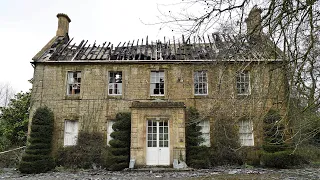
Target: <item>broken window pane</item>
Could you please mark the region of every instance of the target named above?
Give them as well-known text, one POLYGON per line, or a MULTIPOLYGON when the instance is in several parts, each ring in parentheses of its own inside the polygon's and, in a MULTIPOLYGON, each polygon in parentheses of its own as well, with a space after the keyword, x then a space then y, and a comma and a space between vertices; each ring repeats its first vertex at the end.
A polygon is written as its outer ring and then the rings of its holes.
POLYGON ((151 71, 150 84, 150 94, 153 95, 164 95, 164 82, 165 84, 164 76, 164 72, 162 71, 151 71))
POLYGON ((110 71, 109 74, 108 90, 108 94, 111 95, 122 95, 122 71, 110 71))
POLYGON ((68 72, 67 76, 68 82, 68 95, 79 94, 80 94, 81 77, 81 73, 80 71, 77 71, 73 72, 68 72))

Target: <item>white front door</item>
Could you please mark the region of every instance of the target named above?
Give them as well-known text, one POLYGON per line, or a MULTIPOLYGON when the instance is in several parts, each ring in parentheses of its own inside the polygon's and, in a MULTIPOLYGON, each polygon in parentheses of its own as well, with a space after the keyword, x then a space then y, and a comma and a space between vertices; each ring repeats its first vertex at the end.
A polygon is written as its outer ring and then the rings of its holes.
POLYGON ((170 160, 169 141, 169 130, 168 121, 161 120, 161 121, 152 120, 148 120, 147 123, 147 153, 146 164, 149 165, 170 165, 170 160))

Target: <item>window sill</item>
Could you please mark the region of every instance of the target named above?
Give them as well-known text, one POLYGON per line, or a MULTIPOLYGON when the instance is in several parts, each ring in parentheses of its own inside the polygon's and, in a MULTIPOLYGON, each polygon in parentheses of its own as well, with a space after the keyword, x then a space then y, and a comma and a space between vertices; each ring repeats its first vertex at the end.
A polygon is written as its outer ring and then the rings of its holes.
POLYGON ((242 99, 247 98, 251 96, 251 94, 237 94, 237 98, 240 99, 242 99))
POLYGON ((198 99, 204 98, 208 98, 208 94, 196 94, 195 93, 194 98, 200 98, 198 99))
POLYGON ((117 94, 111 95, 113 94, 108 94, 107 97, 109 99, 122 99, 122 94, 117 94))
POLYGON ((165 99, 165 96, 163 95, 150 95, 150 99, 154 99, 152 100, 159 99, 165 99))
POLYGON ((81 99, 79 94, 75 95, 67 95, 65 96, 65 100, 80 100, 81 99))

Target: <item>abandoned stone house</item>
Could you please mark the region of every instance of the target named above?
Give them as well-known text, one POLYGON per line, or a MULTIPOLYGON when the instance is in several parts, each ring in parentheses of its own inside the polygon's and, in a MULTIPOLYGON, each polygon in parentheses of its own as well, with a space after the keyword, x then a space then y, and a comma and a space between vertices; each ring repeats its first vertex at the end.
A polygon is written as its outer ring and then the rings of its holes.
POLYGON ((77 44, 72 42, 68 33, 70 18, 65 14, 58 14, 58 29, 55 36, 33 57, 34 75, 33 80, 31 116, 39 106, 47 106, 53 110, 55 117, 53 147, 54 153, 59 147, 76 145, 77 141, 77 136, 80 131, 94 131, 104 133, 106 145, 110 139, 113 121, 117 112, 131 112, 131 137, 130 158, 135 159, 136 165, 172 165, 174 159, 185 158, 186 151, 185 136, 185 113, 186 107, 196 107, 203 118, 200 123, 205 141, 203 145, 209 146, 213 140, 212 135, 213 129, 211 124, 219 118, 229 118, 239 125, 239 137, 242 146, 259 146, 262 142, 262 132, 261 116, 271 108, 282 108, 285 100, 285 79, 282 69, 282 63, 279 53, 270 50, 267 38, 262 34, 260 26, 260 9, 253 9, 246 20, 248 34, 241 36, 236 36, 216 33, 204 36, 192 38, 164 39, 165 40, 152 42, 148 38, 130 42, 120 43, 116 46, 109 42, 101 45, 91 44, 84 40, 77 44))

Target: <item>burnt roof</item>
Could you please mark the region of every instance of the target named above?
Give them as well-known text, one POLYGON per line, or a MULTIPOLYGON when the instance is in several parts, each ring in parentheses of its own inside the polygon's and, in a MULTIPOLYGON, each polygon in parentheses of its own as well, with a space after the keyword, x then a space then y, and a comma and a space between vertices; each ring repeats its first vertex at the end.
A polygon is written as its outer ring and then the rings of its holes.
POLYGON ((182 38, 167 40, 164 37, 163 41, 158 40, 154 41, 148 41, 148 35, 145 39, 141 39, 120 43, 116 46, 110 42, 105 42, 99 45, 95 42, 92 44, 88 43, 88 40, 83 40, 79 43, 73 43, 73 37, 71 40, 67 34, 65 37, 57 37, 50 47, 40 56, 33 60, 36 62, 45 62, 49 61, 56 62, 77 61, 75 62, 101 61, 106 62, 113 61, 170 61, 174 60, 185 61, 192 60, 192 61, 215 60, 231 60, 235 61, 240 60, 254 60, 258 61, 265 60, 279 60, 281 55, 275 46, 271 42, 269 39, 263 36, 252 38, 253 37, 225 34, 215 33, 201 37, 197 36, 186 39, 183 35, 182 38))

